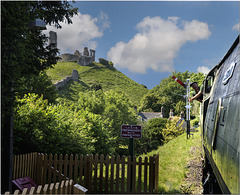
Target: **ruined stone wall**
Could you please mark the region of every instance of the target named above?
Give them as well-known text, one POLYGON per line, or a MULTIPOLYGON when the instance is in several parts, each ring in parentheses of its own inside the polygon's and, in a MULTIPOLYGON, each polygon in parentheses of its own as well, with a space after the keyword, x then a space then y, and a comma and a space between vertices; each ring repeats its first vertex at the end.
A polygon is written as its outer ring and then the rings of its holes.
POLYGON ((84 66, 88 65, 92 63, 94 61, 92 56, 81 56, 80 58, 79 56, 78 64, 84 66))
POLYGON ((70 54, 68 53, 64 53, 66 54, 62 54, 60 55, 61 59, 60 61, 63 62, 67 62, 78 61, 79 59, 79 55, 70 54))
POLYGON ((79 79, 78 71, 77 70, 73 70, 72 73, 72 75, 70 76, 68 76, 63 79, 59 81, 54 84, 56 88, 56 90, 58 90, 64 87, 68 82, 72 80, 74 81, 78 81, 79 79))
POLYGON ((84 66, 88 65, 95 61, 95 50, 90 49, 90 54, 88 49, 86 46, 84 49, 83 55, 79 57, 78 64, 84 66))

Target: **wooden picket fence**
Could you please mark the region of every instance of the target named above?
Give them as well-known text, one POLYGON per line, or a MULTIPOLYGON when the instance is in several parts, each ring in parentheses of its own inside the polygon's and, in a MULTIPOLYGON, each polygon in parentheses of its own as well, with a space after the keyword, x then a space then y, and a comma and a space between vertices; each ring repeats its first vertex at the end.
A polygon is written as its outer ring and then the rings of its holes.
POLYGON ((116 193, 158 193, 158 180, 159 160, 159 156, 147 157, 140 157, 131 159, 131 157, 109 155, 103 156, 105 155, 84 155, 51 155, 35 153, 23 155, 18 155, 14 157, 13 179, 29 176, 38 184, 41 185, 54 183, 72 179, 74 183, 78 183, 88 189, 87 193, 116 193))

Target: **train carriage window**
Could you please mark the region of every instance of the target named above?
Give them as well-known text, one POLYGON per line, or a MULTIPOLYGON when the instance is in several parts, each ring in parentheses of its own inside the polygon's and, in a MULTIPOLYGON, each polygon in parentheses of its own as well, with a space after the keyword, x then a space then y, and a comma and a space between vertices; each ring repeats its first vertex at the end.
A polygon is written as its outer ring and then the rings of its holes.
POLYGON ((206 94, 210 93, 211 90, 214 82, 214 80, 218 70, 218 69, 217 65, 215 68, 210 71, 205 80, 204 93, 206 94))
POLYGON ((206 84, 205 93, 210 93, 213 83, 213 76, 208 76, 206 80, 206 84))

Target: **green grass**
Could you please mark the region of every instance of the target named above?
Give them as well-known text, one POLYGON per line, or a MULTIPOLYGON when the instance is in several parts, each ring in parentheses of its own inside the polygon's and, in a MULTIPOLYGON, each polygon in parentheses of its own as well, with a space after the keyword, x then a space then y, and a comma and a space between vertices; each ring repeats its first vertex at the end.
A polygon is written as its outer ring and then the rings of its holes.
POLYGON ((78 71, 79 73, 90 69, 92 67, 90 66, 81 66, 79 65, 75 62, 59 62, 52 68, 47 70, 47 75, 50 76, 51 79, 53 83, 54 83, 62 79, 63 79, 67 76, 71 76, 72 72, 74 69, 78 71))
POLYGON ((81 66, 76 63, 72 62, 58 62, 54 68, 47 71, 47 75, 51 77, 53 83, 54 83, 66 77, 67 76, 71 76, 73 69, 77 70, 79 74, 80 79, 78 83, 71 82, 58 92, 63 97, 69 97, 70 92, 70 88, 75 88, 82 91, 90 89, 93 84, 101 84, 103 91, 108 91, 112 89, 116 90, 120 90, 121 92, 126 94, 128 98, 132 101, 133 104, 139 106, 141 98, 149 91, 144 86, 132 80, 128 77, 113 67, 103 65, 99 63, 95 63, 91 65, 87 66, 81 66))
POLYGON ((188 172, 187 165, 187 164, 190 159, 190 153, 191 147, 196 146, 200 146, 201 142, 200 131, 194 133, 194 138, 187 139, 186 137, 186 133, 185 133, 174 139, 170 141, 166 144, 158 148, 158 149, 147 154, 147 156, 152 156, 158 154, 159 154, 159 192, 162 193, 183 193, 181 189, 181 185, 184 184, 184 180, 186 176, 187 170, 188 172))

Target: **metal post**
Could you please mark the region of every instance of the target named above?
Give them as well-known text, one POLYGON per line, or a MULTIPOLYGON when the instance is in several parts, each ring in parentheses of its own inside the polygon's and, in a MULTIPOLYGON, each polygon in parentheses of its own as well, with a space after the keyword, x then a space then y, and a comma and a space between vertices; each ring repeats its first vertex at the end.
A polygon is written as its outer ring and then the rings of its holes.
POLYGON ((133 148, 133 138, 129 138, 129 154, 131 157, 132 160, 133 158, 134 153, 133 148))
POLYGON ((185 105, 186 109, 186 114, 187 130, 187 139, 190 138, 190 110, 191 106, 189 101, 190 93, 190 79, 187 79, 187 81, 186 86, 187 84, 186 91, 186 107, 185 105))
MULTIPOLYGON (((133 145, 133 138, 129 138, 129 154, 131 157, 131 162, 133 163, 134 150, 133 145)), ((130 192, 132 192, 132 186, 133 172, 133 164, 131 164, 130 168, 131 166, 130 177, 130 192)))

